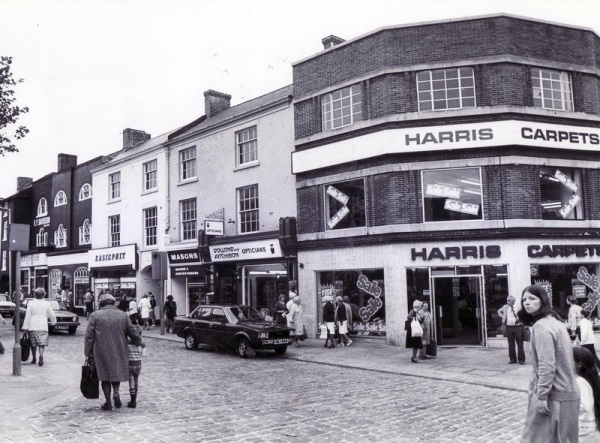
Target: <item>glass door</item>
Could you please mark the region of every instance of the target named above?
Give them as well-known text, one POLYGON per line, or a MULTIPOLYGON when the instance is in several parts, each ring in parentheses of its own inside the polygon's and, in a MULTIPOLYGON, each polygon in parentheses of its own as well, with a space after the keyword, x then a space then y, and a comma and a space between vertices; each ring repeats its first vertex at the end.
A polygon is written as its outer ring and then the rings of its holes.
POLYGON ((439 345, 485 345, 484 330, 482 311, 482 287, 480 275, 471 276, 462 275, 433 277, 432 311, 436 327, 436 339, 439 345))

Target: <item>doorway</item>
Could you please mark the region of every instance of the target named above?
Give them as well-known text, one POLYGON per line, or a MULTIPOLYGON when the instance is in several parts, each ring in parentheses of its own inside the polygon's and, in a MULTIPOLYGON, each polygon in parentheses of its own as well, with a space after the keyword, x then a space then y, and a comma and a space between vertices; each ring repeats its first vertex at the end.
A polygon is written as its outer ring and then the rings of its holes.
POLYGON ((477 275, 471 276, 457 275, 455 276, 447 276, 433 277, 433 289, 432 312, 435 323, 436 339, 439 345, 485 345, 484 330, 482 323, 482 287, 481 276, 477 275))

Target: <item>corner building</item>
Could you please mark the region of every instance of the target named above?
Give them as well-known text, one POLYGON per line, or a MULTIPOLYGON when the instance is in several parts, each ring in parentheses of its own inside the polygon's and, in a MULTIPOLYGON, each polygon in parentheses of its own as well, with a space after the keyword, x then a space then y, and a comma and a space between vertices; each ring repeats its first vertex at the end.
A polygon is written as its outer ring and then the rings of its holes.
POLYGON ((293 64, 294 85, 295 145, 291 166, 297 180, 299 289, 304 301, 307 331, 314 336, 322 319, 322 297, 328 294, 349 296, 354 306, 353 326, 358 339, 383 340, 392 345, 404 345, 404 322, 415 298, 429 303, 433 316, 433 335, 441 345, 501 345, 499 310, 509 293, 519 299, 523 288, 532 283, 544 284, 551 291, 555 308, 560 314, 567 311, 566 297, 572 294, 584 299, 593 291, 583 281, 586 274, 598 275, 600 259, 600 161, 600 70, 600 39, 590 30, 502 14, 446 21, 386 27, 346 42, 334 35, 323 39, 325 50, 293 64))

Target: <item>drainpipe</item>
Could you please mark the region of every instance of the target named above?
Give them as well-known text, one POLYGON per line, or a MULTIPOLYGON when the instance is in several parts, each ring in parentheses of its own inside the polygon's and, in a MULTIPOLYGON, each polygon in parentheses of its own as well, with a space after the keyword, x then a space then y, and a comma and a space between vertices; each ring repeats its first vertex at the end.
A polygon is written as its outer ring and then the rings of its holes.
POLYGON ((168 234, 170 227, 170 152, 169 148, 166 148, 165 161, 166 159, 166 219, 165 234, 168 234))

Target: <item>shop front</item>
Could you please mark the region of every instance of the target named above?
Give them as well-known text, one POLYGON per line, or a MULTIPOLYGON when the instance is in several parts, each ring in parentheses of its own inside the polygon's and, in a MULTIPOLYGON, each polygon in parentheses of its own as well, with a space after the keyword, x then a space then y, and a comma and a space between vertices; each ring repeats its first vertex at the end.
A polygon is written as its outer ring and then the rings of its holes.
POLYGON ((36 253, 34 254, 25 254, 21 255, 21 290, 24 297, 31 296, 32 298, 34 289, 39 287, 44 289, 49 295, 50 293, 48 269, 48 256, 44 253, 36 253))
POLYGON ((202 264, 198 248, 191 249, 182 249, 167 251, 170 273, 170 284, 171 290, 170 295, 172 295, 178 307, 183 308, 184 312, 178 312, 188 314, 200 304, 207 304, 211 303, 211 299, 210 295, 213 285, 211 272, 207 272, 206 268, 202 264))
POLYGON ((66 304, 69 310, 82 313, 86 311, 83 300, 85 292, 89 286, 88 257, 88 252, 83 253, 58 255, 48 255, 47 263, 48 267, 49 297, 63 300, 66 304))
POLYGON ((130 296, 136 299, 138 259, 137 249, 135 244, 106 248, 95 249, 88 251, 88 259, 89 267, 92 278, 92 290, 94 294, 96 307, 100 295, 109 293, 118 299, 130 296))

